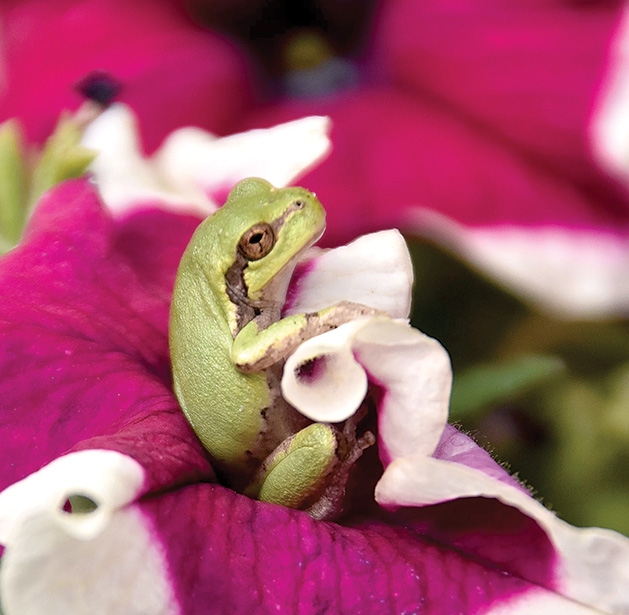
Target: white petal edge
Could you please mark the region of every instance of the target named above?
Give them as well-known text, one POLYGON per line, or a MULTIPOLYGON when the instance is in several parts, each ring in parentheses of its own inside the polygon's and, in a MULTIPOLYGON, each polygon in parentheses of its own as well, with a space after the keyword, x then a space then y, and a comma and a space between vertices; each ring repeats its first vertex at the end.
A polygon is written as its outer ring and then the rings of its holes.
POLYGON ((481 612, 486 615, 600 615, 600 611, 566 598, 550 591, 537 588, 506 600, 500 600, 488 610, 481 612))
POLYGON ((129 107, 120 103, 112 105, 87 126, 80 144, 98 153, 87 169, 92 173, 102 199, 113 214, 120 214, 133 207, 135 203, 162 201, 174 207, 185 204, 161 182, 155 170, 144 157, 140 150, 137 122, 135 116, 129 107))
POLYGON ((189 127, 180 129, 169 135, 156 155, 155 163, 165 181, 180 194, 188 194, 192 197, 208 196, 220 192, 226 192, 239 181, 247 177, 261 177, 277 187, 288 186, 328 154, 331 148, 329 135, 331 124, 329 118, 321 116, 310 116, 265 129, 256 129, 220 138, 200 129, 189 127))
POLYGON ((390 460, 415 452, 429 456, 435 450, 446 423, 452 375, 448 354, 438 342, 413 328, 405 321, 379 317, 356 320, 304 342, 286 362, 282 382, 282 395, 302 413, 317 422, 337 422, 349 417, 355 412, 366 392, 365 374, 373 382, 377 383, 385 390, 378 417, 380 455, 386 465, 390 460), (309 381, 297 377, 301 363, 319 356, 325 357, 323 368, 328 364, 332 367, 309 381))
POLYGON ((168 578, 167 566, 149 521, 132 502, 140 492, 144 479, 144 469, 132 459, 114 451, 88 450, 69 454, 56 460, 0 494, 0 538, 5 547, 0 570, 0 595, 4 615, 64 615, 68 613, 76 615, 178 615, 178 610, 168 578), (62 507, 67 497, 75 494, 85 495, 99 504, 95 512, 82 514, 63 513, 62 507))
POLYGON ((422 506, 467 497, 490 497, 516 508, 535 520, 548 535, 559 556, 558 592, 571 599, 598 609, 606 613, 616 614, 629 612, 629 539, 613 531, 596 528, 575 528, 559 519, 536 500, 514 487, 490 477, 478 470, 453 462, 416 454, 395 459, 386 469, 375 489, 376 501, 385 507, 422 506))
POLYGON ((410 312, 412 295, 413 273, 412 263, 405 240, 398 230, 391 229, 362 236, 345 246, 326 251, 318 252, 314 258, 307 256, 306 271, 296 279, 295 288, 290 291, 293 300, 285 310, 286 314, 315 312, 343 300, 364 304, 387 313, 393 318, 407 318, 410 312))
POLYGON ((445 246, 509 290, 546 313, 563 319, 589 319, 627 315, 629 311, 629 236, 595 229, 574 229, 552 226, 535 228, 511 226, 481 227, 466 227, 434 211, 416 209, 412 224, 423 229, 423 233, 445 246))
POLYGON ((590 121, 589 128, 590 146, 595 157, 604 170, 629 186, 629 114, 627 110, 629 106, 629 7, 625 6, 609 48, 605 74, 602 79, 601 85, 590 121))
POLYGON ((141 154, 136 117, 128 106, 118 103, 111 106, 86 127, 81 144, 99 153, 88 169, 93 175, 103 200, 115 216, 123 214, 149 202, 158 202, 164 209, 206 217, 220 205, 211 196, 217 192, 226 193, 239 180, 252 176, 262 177, 278 187, 288 185, 327 155, 331 147, 329 136, 330 118, 316 116, 308 117, 265 129, 257 129, 221 138, 199 128, 187 127, 176 130, 168 136, 158 151, 150 158, 141 154))

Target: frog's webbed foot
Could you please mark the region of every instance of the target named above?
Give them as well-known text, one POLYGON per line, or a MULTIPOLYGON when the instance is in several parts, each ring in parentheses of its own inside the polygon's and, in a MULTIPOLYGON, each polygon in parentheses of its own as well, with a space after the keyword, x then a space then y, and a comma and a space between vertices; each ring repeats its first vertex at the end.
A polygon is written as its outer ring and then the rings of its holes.
POLYGON ((316 320, 320 329, 319 333, 332 329, 358 318, 373 316, 382 316, 391 317, 388 313, 364 304, 357 303, 349 301, 342 301, 318 312, 306 314, 307 319, 316 320))

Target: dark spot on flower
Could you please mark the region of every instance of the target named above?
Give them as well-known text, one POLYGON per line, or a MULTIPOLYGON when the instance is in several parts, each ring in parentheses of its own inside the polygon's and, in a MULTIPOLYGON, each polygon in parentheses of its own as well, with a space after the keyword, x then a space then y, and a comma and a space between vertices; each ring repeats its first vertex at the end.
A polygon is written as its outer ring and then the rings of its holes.
POLYGON ((307 383, 311 383, 318 379, 322 375, 325 370, 327 358, 326 355, 321 355, 302 363, 295 369, 295 376, 297 380, 304 381, 307 383))
POLYGON ((122 89, 121 83, 111 75, 103 71, 93 71, 83 78, 75 85, 75 89, 84 97, 104 107, 109 106, 120 93, 122 89))
POLYGON ((189 0, 187 7, 194 20, 207 27, 225 32, 231 37, 239 38, 255 57, 269 79, 266 85, 275 88, 296 90, 303 96, 322 95, 354 84, 360 76, 352 61, 364 52, 378 4, 375 0, 246 0, 216 0, 210 3, 202 0, 189 0), (288 73, 291 77, 288 84, 285 79, 288 73))

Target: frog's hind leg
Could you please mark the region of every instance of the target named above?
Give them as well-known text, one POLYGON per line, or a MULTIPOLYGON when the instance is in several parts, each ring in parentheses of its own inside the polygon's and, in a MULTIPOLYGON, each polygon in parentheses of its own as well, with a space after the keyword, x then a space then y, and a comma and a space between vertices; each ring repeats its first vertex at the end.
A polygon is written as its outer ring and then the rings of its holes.
POLYGON ((262 465, 256 475, 251 485, 245 490, 245 494, 263 501, 274 503, 297 509, 305 509, 317 500, 325 489, 329 477, 339 463, 337 455, 338 441, 336 428, 329 424, 313 423, 281 443, 262 465))

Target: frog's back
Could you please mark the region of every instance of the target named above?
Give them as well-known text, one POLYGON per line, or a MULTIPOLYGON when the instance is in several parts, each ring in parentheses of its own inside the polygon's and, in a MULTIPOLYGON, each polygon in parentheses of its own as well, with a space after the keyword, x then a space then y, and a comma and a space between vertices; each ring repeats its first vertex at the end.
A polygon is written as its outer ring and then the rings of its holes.
MULTIPOLYGON (((244 374, 237 369, 231 358, 233 336, 230 324, 231 317, 220 294, 225 291, 225 278, 219 271, 224 265, 217 261, 216 280, 208 281, 208 265, 201 266, 193 238, 183 257, 177 275, 171 308, 169 331, 174 388, 183 411, 202 443, 220 465, 242 468, 242 472, 246 472, 248 458, 243 451, 254 450, 257 443, 249 441, 249 434, 259 434, 262 419, 259 414, 244 411, 252 399, 264 404, 268 393, 264 374, 244 374)), ((204 253, 213 239, 209 232, 203 235, 204 253)))

